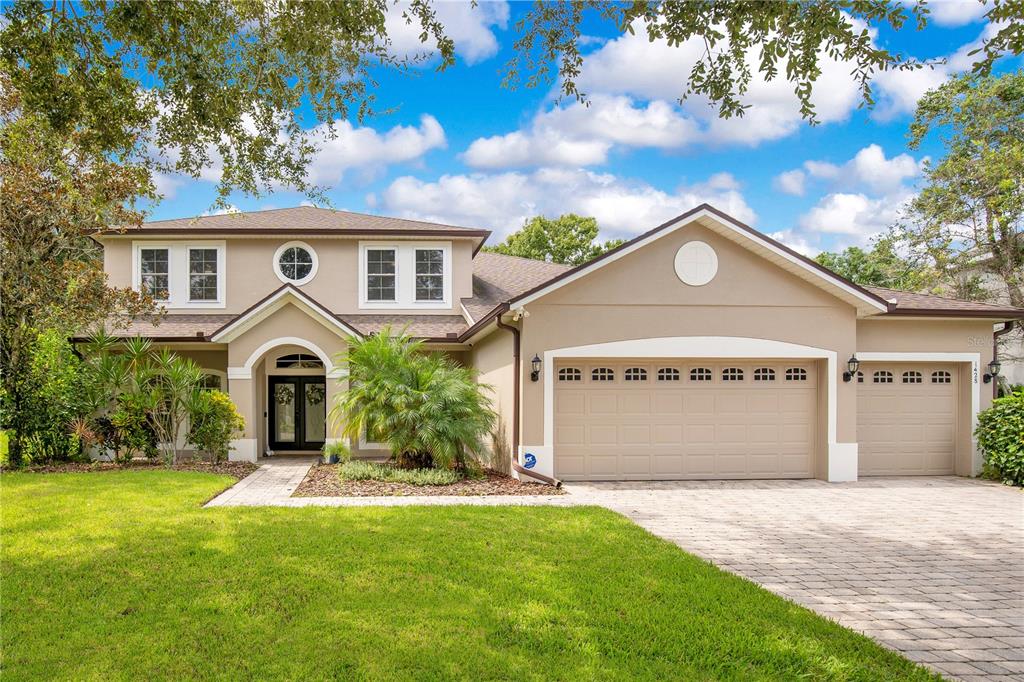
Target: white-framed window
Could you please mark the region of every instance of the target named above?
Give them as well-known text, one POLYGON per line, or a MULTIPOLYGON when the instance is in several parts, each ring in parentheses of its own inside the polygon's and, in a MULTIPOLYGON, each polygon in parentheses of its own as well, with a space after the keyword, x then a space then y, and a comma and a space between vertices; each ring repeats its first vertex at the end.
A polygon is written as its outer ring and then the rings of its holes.
POLYGON ((318 267, 318 258, 316 252, 309 244, 299 241, 291 241, 283 244, 275 251, 273 262, 274 273, 283 282, 301 286, 311 281, 316 275, 318 267))
POLYGON ((360 309, 409 308, 446 309, 452 306, 452 251, 450 242, 360 242, 359 256, 360 296, 360 309))
POLYGON ((136 290, 150 293, 167 309, 181 309, 224 308, 226 304, 226 247, 224 241, 132 241, 132 285, 136 290))

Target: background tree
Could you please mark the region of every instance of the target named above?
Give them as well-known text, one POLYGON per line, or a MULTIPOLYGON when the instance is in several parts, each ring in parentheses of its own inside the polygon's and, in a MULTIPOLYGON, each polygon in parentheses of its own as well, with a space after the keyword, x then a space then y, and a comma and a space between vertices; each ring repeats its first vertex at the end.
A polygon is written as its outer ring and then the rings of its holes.
POLYGON ((869 250, 854 246, 837 253, 823 252, 814 257, 816 262, 858 284, 910 291, 920 291, 931 287, 936 281, 936 273, 928 264, 902 257, 897 252, 896 247, 897 239, 892 235, 887 235, 874 240, 869 250))
POLYGON ((989 299, 1003 299, 1015 306, 1024 307, 1024 97, 1024 73, 1018 72, 996 77, 961 76, 926 94, 920 101, 911 130, 911 146, 915 148, 933 131, 941 134, 946 153, 941 158, 927 163, 924 173, 924 186, 904 215, 896 233, 913 256, 929 260, 947 283, 980 281, 984 288, 978 294, 989 299))
POLYGON ((508 255, 570 265, 580 265, 623 243, 623 239, 614 239, 602 243, 598 241, 599 227, 595 218, 569 214, 565 214, 554 220, 539 216, 527 220, 521 229, 511 234, 501 243, 493 247, 485 247, 485 250, 508 255))

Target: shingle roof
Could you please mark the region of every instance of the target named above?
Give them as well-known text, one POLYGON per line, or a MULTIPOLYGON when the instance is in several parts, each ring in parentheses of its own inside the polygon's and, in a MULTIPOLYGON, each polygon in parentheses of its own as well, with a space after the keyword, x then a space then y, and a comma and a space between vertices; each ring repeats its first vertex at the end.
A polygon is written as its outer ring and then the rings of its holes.
POLYGON ((379 332, 386 326, 391 326, 392 330, 397 333, 403 330, 411 336, 419 338, 444 338, 451 334, 460 334, 469 327, 466 321, 462 315, 389 315, 353 314, 336 316, 341 320, 365 335, 379 332))
POLYGON ((127 328, 107 329, 111 334, 121 338, 139 336, 157 339, 204 339, 219 328, 238 316, 230 314, 197 314, 193 313, 183 314, 167 313, 155 325, 153 316, 140 316, 131 321, 127 328))
POLYGON ((435 234, 442 233, 481 237, 489 235, 488 230, 414 220, 365 214, 308 206, 298 207, 154 221, 143 223, 141 227, 128 229, 127 233, 150 232, 154 233, 207 232, 247 234, 245 233, 341 233, 364 234, 368 232, 411 233, 435 234))
POLYGON ((572 268, 570 266, 482 251, 474 259, 473 296, 461 301, 474 322, 478 321, 498 305, 547 281, 572 268))
POLYGON ((961 300, 927 294, 922 294, 866 285, 864 288, 888 301, 896 300, 896 307, 889 314, 941 315, 946 314, 957 316, 1024 318, 1024 309, 1003 305, 961 300))

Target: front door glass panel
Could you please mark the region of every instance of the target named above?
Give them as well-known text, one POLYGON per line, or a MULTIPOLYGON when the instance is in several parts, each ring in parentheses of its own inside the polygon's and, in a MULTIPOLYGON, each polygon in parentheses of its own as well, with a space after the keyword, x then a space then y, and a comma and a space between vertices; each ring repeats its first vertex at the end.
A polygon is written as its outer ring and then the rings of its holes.
POLYGON ((275 384, 273 391, 273 398, 275 405, 274 432, 274 440, 280 443, 297 443, 296 424, 296 394, 297 384, 289 382, 275 384))

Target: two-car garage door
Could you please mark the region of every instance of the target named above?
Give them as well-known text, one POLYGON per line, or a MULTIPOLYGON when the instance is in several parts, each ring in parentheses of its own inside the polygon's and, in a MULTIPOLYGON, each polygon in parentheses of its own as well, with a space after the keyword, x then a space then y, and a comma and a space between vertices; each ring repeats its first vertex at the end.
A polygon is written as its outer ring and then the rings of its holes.
POLYGON ((817 383, 814 362, 767 360, 590 360, 562 362, 555 367, 554 412, 554 441, 555 475, 566 480, 619 480, 755 478, 803 478, 812 476, 817 424, 817 383))

